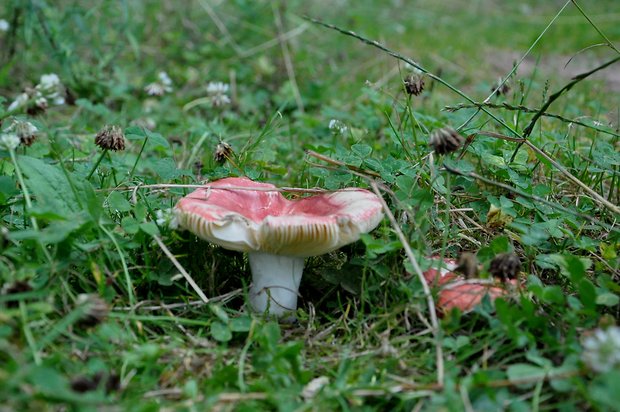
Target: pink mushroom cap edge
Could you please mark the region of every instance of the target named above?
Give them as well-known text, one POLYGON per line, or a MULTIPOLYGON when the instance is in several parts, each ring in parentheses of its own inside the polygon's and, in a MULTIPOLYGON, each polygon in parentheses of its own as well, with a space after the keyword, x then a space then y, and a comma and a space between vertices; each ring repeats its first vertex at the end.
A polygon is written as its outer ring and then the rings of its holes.
POLYGON ((257 251, 274 254, 301 257, 314 256, 330 252, 359 239, 360 235, 374 229, 383 218, 382 206, 376 195, 368 190, 352 188, 307 197, 297 200, 288 200, 278 190, 271 184, 256 182, 244 177, 223 179, 210 183, 182 198, 174 208, 180 225, 204 239, 228 249, 245 252, 257 251), (244 191, 237 188, 249 188, 244 191))
MULTIPOLYGON (((454 308, 458 308, 461 312, 466 313, 472 310, 481 303, 484 296, 488 294, 491 301, 508 294, 509 290, 501 285, 493 285, 474 281, 462 284, 456 284, 466 279, 462 276, 452 271, 458 266, 454 259, 444 259, 444 263, 438 271, 435 261, 432 267, 428 269, 423 273, 430 286, 439 288, 436 305, 438 313, 448 313, 454 308)), ((516 287, 517 281, 513 280, 509 282, 516 287)), ((431 260, 438 261, 438 258, 434 257, 431 260)))

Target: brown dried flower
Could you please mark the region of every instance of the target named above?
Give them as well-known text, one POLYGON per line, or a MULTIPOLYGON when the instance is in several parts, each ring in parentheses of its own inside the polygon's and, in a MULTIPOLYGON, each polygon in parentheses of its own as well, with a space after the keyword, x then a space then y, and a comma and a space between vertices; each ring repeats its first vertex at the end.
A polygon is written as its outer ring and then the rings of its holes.
POLYGON ((214 159, 217 163, 221 164, 225 162, 233 153, 233 150, 231 146, 227 143, 223 141, 220 141, 218 145, 216 147, 214 153, 214 159))
POLYGON ((84 327, 86 328, 96 326, 106 319, 110 309, 106 301, 105 301, 97 295, 93 294, 78 294, 76 305, 84 307, 84 316, 77 322, 78 326, 84 327))
POLYGON ((408 94, 417 96, 421 94, 424 88, 425 84, 423 74, 413 73, 405 77, 404 82, 405 89, 408 94))
POLYGON ((14 119, 11 125, 6 129, 19 137, 21 144, 27 146, 31 146, 36 139, 38 131, 37 127, 31 123, 27 121, 23 121, 14 119))
POLYGON ((479 268, 478 260, 475 254, 468 252, 463 252, 459 257, 457 264, 458 265, 454 270, 459 273, 461 273, 466 279, 478 278, 479 268))
POLYGON ((121 151, 125 149, 125 137, 123 132, 121 128, 115 125, 106 125, 103 129, 98 132, 95 138, 95 144, 102 148, 106 150, 121 151))
POLYGON ((491 91, 496 93, 494 94, 499 95, 506 95, 510 92, 511 88, 509 83, 507 80, 505 81, 500 77, 497 82, 493 85, 491 91))
POLYGON ((464 142, 464 138, 456 131, 450 127, 444 127, 446 128, 437 129, 432 132, 430 136, 430 144, 434 150, 438 154, 446 154, 454 151, 458 149, 464 142))
POLYGON ((517 255, 513 253, 504 253, 496 256, 494 258, 490 263, 489 272, 493 277, 501 279, 505 281, 506 280, 516 279, 521 267, 521 261, 517 255))

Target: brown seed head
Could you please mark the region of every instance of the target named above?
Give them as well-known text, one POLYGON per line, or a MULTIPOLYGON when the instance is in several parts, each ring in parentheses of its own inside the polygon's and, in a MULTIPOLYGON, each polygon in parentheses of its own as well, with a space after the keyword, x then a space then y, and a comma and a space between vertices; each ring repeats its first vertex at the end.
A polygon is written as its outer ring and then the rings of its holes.
POLYGON ((457 264, 458 265, 454 270, 462 274, 465 278, 470 279, 478 277, 479 269, 478 260, 475 254, 468 252, 463 252, 459 257, 457 264))
POLYGON ((511 88, 509 83, 508 82, 508 81, 503 82, 503 78, 500 78, 492 87, 491 91, 493 92, 497 95, 506 95, 510 92, 511 88))
POLYGON ((125 137, 123 132, 120 127, 113 125, 107 125, 98 132, 95 138, 95 144, 105 150, 121 151, 125 149, 125 137))
POLYGON ((494 277, 505 281, 507 280, 516 279, 521 267, 521 263, 519 257, 513 253, 505 253, 495 256, 491 263, 490 262, 489 273, 494 277))
POLYGON ((231 146, 227 143, 223 141, 220 141, 216 148, 214 152, 214 159, 218 164, 222 164, 223 163, 233 154, 233 150, 231 146))
POLYGON ((424 88, 425 84, 423 75, 417 74, 412 73, 405 77, 404 82, 405 89, 408 94, 417 96, 421 94, 424 88))
POLYGON ((39 97, 32 103, 28 105, 26 109, 26 113, 29 115, 34 116, 45 113, 48 107, 48 102, 46 98, 44 97, 39 97))
POLYGON ((438 154, 446 154, 457 150, 464 142, 464 138, 457 132, 453 128, 449 127, 444 127, 446 128, 437 129, 432 132, 430 136, 430 144, 434 150, 438 154))

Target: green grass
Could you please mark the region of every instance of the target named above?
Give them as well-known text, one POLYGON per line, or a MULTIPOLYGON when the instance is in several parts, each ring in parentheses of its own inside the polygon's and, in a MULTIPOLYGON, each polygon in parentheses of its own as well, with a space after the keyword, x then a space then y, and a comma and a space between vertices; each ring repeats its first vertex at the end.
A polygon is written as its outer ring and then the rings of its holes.
POLYGON ((585 339, 595 330, 617 322, 619 313, 620 239, 615 209, 620 201, 617 63, 582 81, 553 102, 529 134, 529 147, 496 136, 520 137, 544 101, 571 81, 563 65, 582 73, 619 56, 604 44, 607 38, 620 48, 617 1, 578 2, 584 15, 572 4, 526 1, 306 2, 195 1, 51 2, 11 0, 0 8, 0 17, 13 26, 0 36, 0 130, 5 133, 15 118, 32 122, 40 131, 32 146, 0 151, 0 403, 3 410, 450 410, 617 410, 617 370, 599 371, 583 360, 585 339), (296 323, 280 323, 244 311, 250 276, 247 259, 157 221, 157 212, 171 208, 191 188, 177 187, 230 176, 245 176, 280 186, 335 189, 351 186, 370 187, 369 172, 376 180, 418 262, 426 269, 433 254, 457 258, 463 251, 475 252, 486 270, 495 255, 512 250, 522 259, 521 288, 492 304, 486 300, 470 314, 449 313, 433 331, 423 288, 389 219, 360 241, 331 254, 307 259, 296 323), (7 111, 13 99, 48 73, 57 73, 72 98, 37 115, 7 111), (379 42, 440 78, 427 77, 423 95, 406 96, 401 81, 412 69, 382 50, 304 19, 306 15, 379 42), (445 156, 431 155, 429 132, 449 125, 471 139, 465 149, 445 156), (510 79, 511 92, 491 98, 482 112, 470 107, 446 111, 445 107, 485 101, 496 81, 531 47, 523 65, 510 79), (121 126, 127 139, 125 151, 103 153, 94 143, 95 134, 109 123, 121 126), (211 300, 205 305, 153 238, 157 235, 211 300), (231 104, 212 108, 205 86, 215 80, 230 84, 231 104), (143 88, 167 71, 174 90, 161 96, 148 96, 143 88), (102 298, 111 309, 103 320, 78 298, 84 292, 102 298), (235 151, 229 162, 216 163, 212 154, 220 141, 228 142, 235 151), (308 394, 308 383, 322 376, 325 384, 318 393, 308 394), (445 380, 438 384, 437 348, 441 348, 445 380), (348 128, 343 134, 327 127, 333 118, 348 128), (308 149, 333 160, 329 164, 307 153, 308 149), (278 39, 279 30, 287 34, 285 52, 278 39))

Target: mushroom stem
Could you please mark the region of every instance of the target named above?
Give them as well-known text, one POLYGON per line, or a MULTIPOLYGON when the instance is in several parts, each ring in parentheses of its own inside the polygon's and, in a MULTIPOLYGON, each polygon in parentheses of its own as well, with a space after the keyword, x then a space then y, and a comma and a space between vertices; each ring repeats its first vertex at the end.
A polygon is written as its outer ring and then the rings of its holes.
POLYGON ((251 306, 254 311, 262 313, 264 312, 279 317, 296 310, 297 304, 298 290, 302 275, 304 264, 304 258, 279 255, 261 252, 249 252, 249 259, 252 275, 252 284, 249 297, 251 306))

